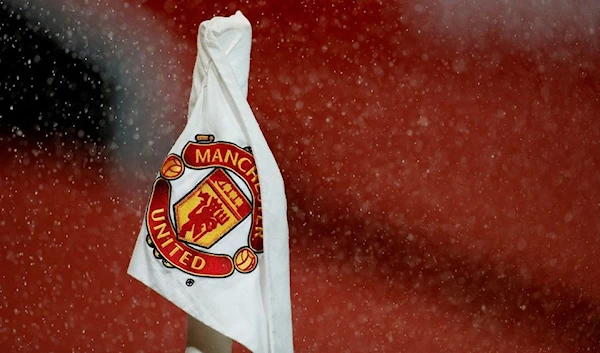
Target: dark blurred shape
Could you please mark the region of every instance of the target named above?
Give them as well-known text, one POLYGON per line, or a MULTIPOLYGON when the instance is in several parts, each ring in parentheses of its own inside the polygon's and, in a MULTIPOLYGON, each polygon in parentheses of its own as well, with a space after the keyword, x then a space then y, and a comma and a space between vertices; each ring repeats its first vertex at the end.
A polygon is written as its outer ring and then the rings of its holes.
POLYGON ((78 57, 77 53, 63 48, 52 39, 53 34, 39 24, 31 23, 19 13, 3 4, 0 8, 0 134, 18 136, 63 137, 70 140, 79 139, 104 145, 111 133, 111 124, 115 119, 110 103, 113 85, 102 78, 97 68, 78 57))

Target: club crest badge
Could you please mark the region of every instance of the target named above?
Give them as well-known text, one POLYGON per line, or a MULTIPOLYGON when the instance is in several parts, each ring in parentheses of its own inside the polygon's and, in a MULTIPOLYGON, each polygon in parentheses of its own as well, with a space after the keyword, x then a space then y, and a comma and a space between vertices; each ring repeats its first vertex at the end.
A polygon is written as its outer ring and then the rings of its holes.
POLYGON ((196 135, 196 141, 187 143, 180 156, 172 153, 165 159, 158 177, 155 181, 146 213, 146 221, 148 230, 147 243, 153 250, 153 255, 167 267, 175 268, 192 275, 203 277, 227 277, 235 272, 248 273, 256 269, 258 262, 257 254, 263 252, 263 242, 262 219, 258 175, 254 159, 250 150, 227 142, 215 142, 213 135, 196 135), (248 218, 250 225, 245 244, 230 253, 216 253, 210 250, 233 231, 240 228, 240 224, 245 223, 248 218), (192 187, 186 195, 177 200, 172 200, 172 183, 182 177, 186 170, 205 170, 203 178, 192 187))

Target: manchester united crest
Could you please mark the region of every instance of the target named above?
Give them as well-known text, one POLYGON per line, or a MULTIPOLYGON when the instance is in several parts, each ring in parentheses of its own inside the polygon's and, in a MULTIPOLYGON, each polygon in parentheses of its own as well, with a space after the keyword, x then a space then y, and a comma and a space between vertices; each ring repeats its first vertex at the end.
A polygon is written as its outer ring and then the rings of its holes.
POLYGON ((170 154, 164 161, 159 176, 154 184, 146 215, 148 231, 147 244, 153 248, 154 256, 163 262, 165 266, 178 269, 192 275, 203 277, 226 277, 237 271, 241 273, 250 273, 257 267, 258 259, 257 254, 263 251, 262 219, 258 175, 254 159, 250 150, 227 142, 215 142, 213 135, 197 135, 196 140, 187 144, 180 155, 170 154), (193 185, 185 195, 177 200, 172 200, 173 185, 187 170, 196 171, 204 171, 201 180, 193 185), (244 231, 248 229, 243 245, 230 253, 213 251, 230 233, 244 231))

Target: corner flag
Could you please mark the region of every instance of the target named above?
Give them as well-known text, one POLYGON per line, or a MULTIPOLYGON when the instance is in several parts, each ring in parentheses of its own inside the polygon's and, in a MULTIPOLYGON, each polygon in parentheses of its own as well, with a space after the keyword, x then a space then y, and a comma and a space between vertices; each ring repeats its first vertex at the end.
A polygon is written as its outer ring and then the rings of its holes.
POLYGON ((242 344, 255 353, 293 353, 289 277, 288 232, 284 186, 280 171, 247 101, 251 31, 250 24, 241 11, 230 17, 216 17, 201 24, 198 36, 198 54, 194 69, 187 124, 167 156, 153 185, 139 236, 132 257, 128 273, 172 302, 194 318, 242 344))

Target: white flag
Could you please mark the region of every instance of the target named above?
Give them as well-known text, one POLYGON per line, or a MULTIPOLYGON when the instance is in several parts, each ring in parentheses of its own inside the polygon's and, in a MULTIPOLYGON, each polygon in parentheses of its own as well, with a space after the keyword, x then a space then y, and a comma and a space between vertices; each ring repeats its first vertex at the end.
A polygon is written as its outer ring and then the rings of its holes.
POLYGON ((198 37, 198 55, 195 66, 187 125, 167 156, 154 183, 128 273, 174 303, 191 316, 258 353, 287 353, 293 351, 289 286, 288 228, 283 180, 275 160, 246 100, 251 40, 251 28, 247 19, 238 12, 230 17, 216 17, 201 24, 198 37))

